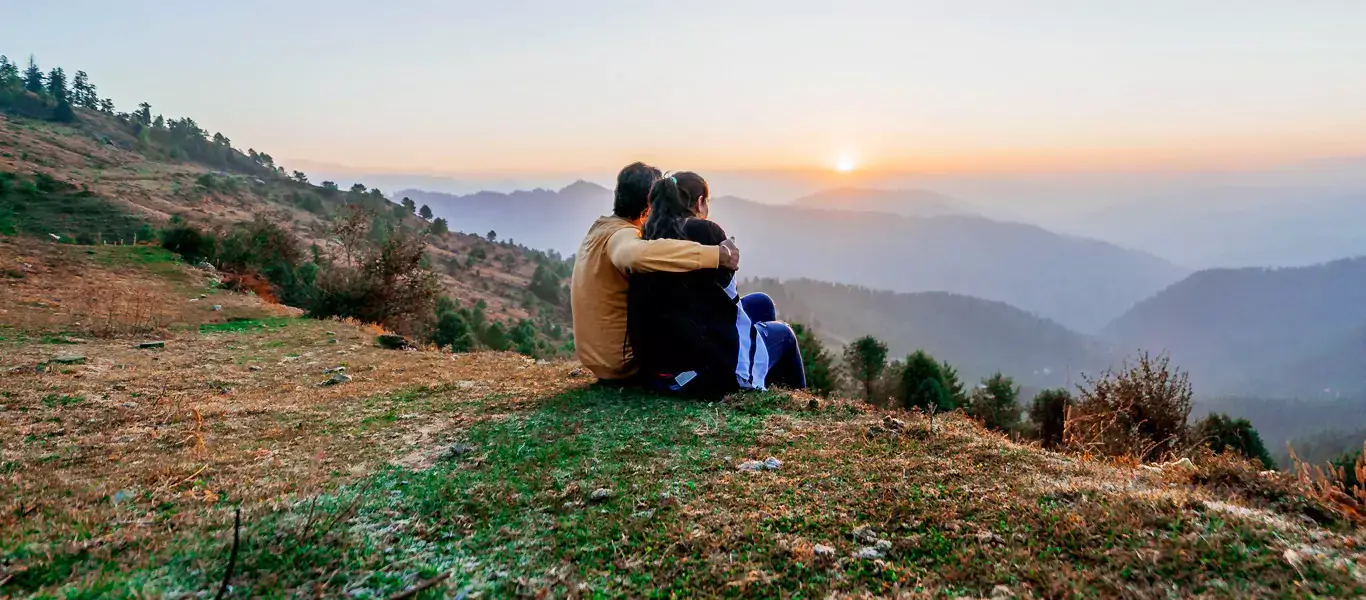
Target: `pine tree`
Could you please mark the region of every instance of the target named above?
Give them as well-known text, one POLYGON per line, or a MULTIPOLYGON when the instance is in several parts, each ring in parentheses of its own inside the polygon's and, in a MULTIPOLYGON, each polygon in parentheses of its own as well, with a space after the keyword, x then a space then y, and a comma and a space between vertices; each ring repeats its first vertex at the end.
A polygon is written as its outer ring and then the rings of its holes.
POLYGON ((1010 431, 1019 424, 1021 409, 1018 403, 1019 388, 1010 377, 1005 376, 998 372, 982 381, 981 385, 973 392, 969 407, 969 413, 990 429, 1001 431, 1010 431))
POLYGON ((421 206, 418 214, 422 219, 429 220, 433 218, 433 211, 425 204, 421 206))
POLYGON ((111 98, 105 98, 100 100, 99 111, 107 115, 113 115, 115 111, 115 106, 111 98))
POLYGON ((941 368, 941 364, 926 352, 917 351, 906 357, 905 366, 895 394, 903 407, 942 411, 953 409, 952 400, 941 368))
POLYGON ((19 71, 17 66, 9 60, 7 56, 0 55, 0 90, 8 89, 16 86, 21 82, 19 71))
POLYGON ((792 323, 791 327, 796 335, 799 351, 804 365, 808 390, 819 396, 827 396, 835 390, 837 384, 833 358, 818 337, 811 330, 801 323, 792 323))
MULTIPOLYGON (((430 228, 430 232, 434 235, 443 235, 449 232, 448 222, 443 218, 437 218, 432 221, 430 228)), ((405 207, 399 207, 405 211, 405 214, 410 214, 405 207)))
POLYGON ((76 105, 86 107, 87 99, 90 92, 90 86, 87 73, 82 70, 78 70, 73 79, 71 87, 72 91, 72 95, 71 102, 76 105))
POLYGON ((885 369, 888 351, 887 345, 871 336, 864 336, 847 345, 844 350, 844 361, 852 377, 862 386, 865 401, 873 403, 875 385, 885 369))
POLYGON ((406 209, 409 214, 412 214, 416 212, 416 206, 414 201, 407 197, 404 197, 401 202, 402 206, 406 209))
POLYGON ((37 65, 34 56, 30 54, 28 65, 24 75, 24 85, 26 90, 38 94, 44 93, 44 78, 41 70, 37 65))
POLYGON ((48 95, 60 102, 67 99, 69 94, 68 83, 63 69, 59 67, 52 69, 47 78, 46 88, 48 95))
MULTIPOLYGON (((143 102, 138 105, 140 109, 135 114, 138 123, 144 126, 150 126, 152 122, 151 106, 148 102, 143 102)), ((182 121, 190 121, 188 118, 186 119, 182 119, 182 121)))
POLYGON ((489 242, 496 242, 498 236, 495 230, 491 230, 485 235, 489 242))

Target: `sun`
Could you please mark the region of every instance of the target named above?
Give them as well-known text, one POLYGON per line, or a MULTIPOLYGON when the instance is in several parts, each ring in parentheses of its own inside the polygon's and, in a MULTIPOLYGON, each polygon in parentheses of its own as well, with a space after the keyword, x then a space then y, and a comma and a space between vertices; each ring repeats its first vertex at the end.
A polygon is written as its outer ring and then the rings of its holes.
POLYGON ((853 171, 857 165, 852 157, 844 156, 837 159, 835 166, 835 170, 841 173, 847 173, 853 171))

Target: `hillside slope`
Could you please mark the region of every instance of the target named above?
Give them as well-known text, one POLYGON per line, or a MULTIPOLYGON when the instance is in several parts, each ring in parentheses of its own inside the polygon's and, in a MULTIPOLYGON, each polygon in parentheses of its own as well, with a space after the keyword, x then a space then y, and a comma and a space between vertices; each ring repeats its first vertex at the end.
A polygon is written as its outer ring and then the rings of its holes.
POLYGON ((228 597, 331 596, 375 599, 422 588, 418 596, 781 596, 1252 597, 1314 595, 1345 598, 1366 593, 1366 538, 1285 492, 1285 478, 1203 464, 1196 470, 1121 467, 1045 452, 985 431, 960 415, 885 414, 863 404, 781 393, 739 396, 720 403, 682 402, 591 386, 574 364, 538 363, 512 354, 380 350, 370 331, 345 322, 273 317, 234 321, 202 304, 218 302, 238 317, 269 308, 254 298, 212 290, 200 301, 209 274, 174 262, 139 260, 136 250, 19 243, 0 257, 24 275, 0 281, 0 370, 5 378, 0 438, 0 595, 110 597, 215 594, 226 580, 228 597), (63 331, 87 322, 58 298, 56 319, 39 324, 13 321, 48 290, 74 289, 78 278, 121 281, 157 306, 188 307, 163 334, 165 348, 138 349, 135 337, 64 338, 63 331), (742 471, 743 461, 771 458, 776 469, 742 471), (352 379, 322 386, 340 366, 352 379))
MULTIPOLYGON (((137 232, 144 231, 142 241, 152 232, 137 226, 159 227, 174 216, 201 227, 218 228, 260 217, 284 225, 310 243, 326 237, 331 215, 343 204, 368 201, 388 211, 398 207, 373 191, 345 192, 270 174, 254 175, 213 169, 190 161, 172 160, 132 135, 112 116, 77 108, 78 121, 68 125, 0 114, 0 172, 23 181, 42 176, 67 191, 65 200, 49 193, 27 202, 17 213, 0 186, 0 227, 13 214, 20 232, 84 243, 133 243, 137 232), (114 218, 130 223, 115 234, 109 223, 114 218), (91 211, 101 219, 78 218, 91 211)), ((498 319, 523 319, 547 316, 565 326, 568 322, 567 307, 540 304, 527 290, 541 256, 523 247, 488 240, 482 237, 454 232, 429 237, 429 258, 441 276, 445 294, 469 306, 483 300, 488 316, 498 319)), ((429 224, 412 214, 401 219, 402 226, 424 230, 429 224)))
MULTIPOLYGON (((1058 235, 1034 226, 966 216, 911 218, 878 213, 811 209, 763 204, 722 196, 713 200, 711 217, 738 239, 744 255, 741 275, 752 277, 807 278, 902 292, 944 291, 1004 302, 1084 332, 1093 332, 1137 302, 1185 276, 1186 271, 1155 257, 1094 240, 1058 235)), ((436 213, 449 219, 453 229, 476 232, 491 230, 532 246, 554 248, 565 254, 573 253, 592 219, 611 211, 611 191, 581 181, 559 191, 539 190, 509 194, 483 193, 465 197, 405 190, 402 194, 431 206, 436 213)))
POLYGON ((1103 336, 1122 349, 1140 348, 1169 352, 1176 363, 1188 369, 1206 392, 1315 397, 1366 394, 1366 257, 1297 268, 1265 269, 1220 269, 1201 271, 1142 302, 1106 327, 1103 336))
POLYGON ((774 297, 783 319, 809 324, 823 337, 838 346, 864 335, 873 335, 889 345, 893 359, 917 350, 926 350, 937 358, 952 363, 969 382, 1000 371, 1031 388, 1060 387, 1080 381, 1079 373, 1100 371, 1114 361, 1107 346, 1095 340, 1005 304, 940 292, 901 294, 802 279, 782 281, 758 278, 741 283, 743 293, 762 291, 774 297))

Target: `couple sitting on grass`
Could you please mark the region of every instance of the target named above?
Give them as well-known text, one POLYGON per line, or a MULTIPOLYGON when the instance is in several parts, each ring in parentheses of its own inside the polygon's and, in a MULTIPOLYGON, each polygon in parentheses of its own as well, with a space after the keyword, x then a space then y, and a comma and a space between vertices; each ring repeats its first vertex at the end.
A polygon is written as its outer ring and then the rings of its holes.
POLYGON ((612 215, 600 218, 593 224, 577 252, 571 285, 571 296, 575 343, 579 360, 604 383, 631 386, 695 397, 716 398, 734 391, 779 386, 794 389, 805 389, 804 369, 793 329, 778 320, 772 299, 761 293, 738 296, 735 279, 740 252, 721 227, 708 219, 711 198, 707 182, 691 171, 668 174, 643 163, 633 163, 619 172, 612 215))

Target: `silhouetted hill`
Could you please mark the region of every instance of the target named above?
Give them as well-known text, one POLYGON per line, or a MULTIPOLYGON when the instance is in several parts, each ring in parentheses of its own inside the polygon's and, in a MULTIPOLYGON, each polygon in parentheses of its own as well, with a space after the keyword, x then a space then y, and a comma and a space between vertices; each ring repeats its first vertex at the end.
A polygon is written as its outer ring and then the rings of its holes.
POLYGON ((953 215, 957 216, 976 215, 978 211, 958 200, 942 194, 922 189, 886 190, 851 188, 838 188, 817 193, 797 199, 791 205, 802 208, 875 212, 880 212, 911 217, 929 217, 953 215))
POLYGON ((1267 269, 1218 269, 1199 272, 1140 303, 1104 329, 1104 337, 1122 349, 1139 348, 1170 352, 1174 361, 1191 371, 1193 379, 1205 392, 1247 393, 1262 396, 1335 396, 1366 391, 1366 257, 1297 268, 1267 269))
MULTIPOLYGON (((913 218, 870 212, 823 210, 763 204, 732 197, 715 198, 712 217, 737 239, 743 250, 742 275, 787 278, 801 277, 903 292, 944 291, 1004 302, 1084 332, 1095 331, 1136 302, 1186 275, 1184 270, 1160 259, 1095 240, 1059 235, 1035 226, 967 216, 913 218)), ((611 212, 611 191, 593 184, 581 182, 559 191, 542 190, 457 196, 408 190, 400 192, 449 219, 452 229, 480 233, 490 230, 531 246, 553 248, 565 254, 573 253, 593 218, 611 212)))
POLYGON ((742 283, 742 292, 764 292, 774 297, 783 319, 810 324, 826 341, 839 346, 864 335, 872 335, 888 343, 893 357, 901 357, 920 348, 957 366, 969 382, 999 371, 1030 387, 1056 387, 1081 380, 1076 376, 1080 371, 1095 372, 1109 364, 1109 350, 1100 343, 1046 319, 1036 317, 1007 304, 944 292, 896 293, 802 279, 789 280, 757 279, 742 283))

